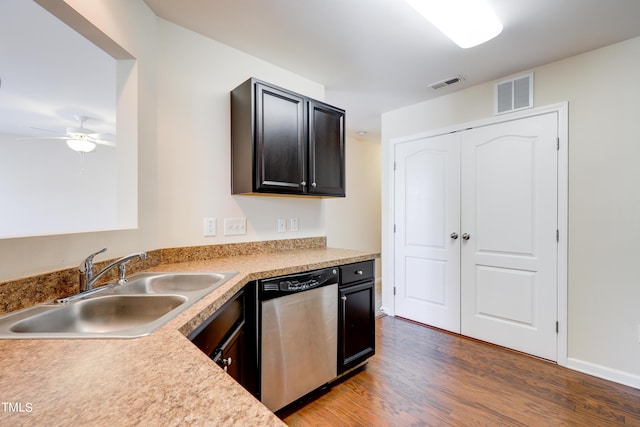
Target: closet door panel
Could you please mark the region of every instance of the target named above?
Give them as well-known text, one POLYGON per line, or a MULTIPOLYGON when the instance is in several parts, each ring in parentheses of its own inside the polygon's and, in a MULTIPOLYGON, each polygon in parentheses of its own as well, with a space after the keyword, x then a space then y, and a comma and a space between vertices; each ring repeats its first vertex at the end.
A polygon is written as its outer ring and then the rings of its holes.
POLYGON ((557 360, 557 338, 556 334, 557 306, 557 136, 557 114, 553 113, 470 130, 462 134, 462 206, 462 234, 467 237, 461 247, 461 331, 465 335, 552 360, 557 360))

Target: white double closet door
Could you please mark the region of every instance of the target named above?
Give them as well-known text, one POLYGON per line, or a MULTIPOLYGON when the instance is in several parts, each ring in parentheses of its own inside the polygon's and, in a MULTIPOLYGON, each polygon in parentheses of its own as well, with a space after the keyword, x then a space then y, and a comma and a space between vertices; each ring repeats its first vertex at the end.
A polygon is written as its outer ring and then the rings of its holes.
POLYGON ((552 360, 557 360, 557 300, 558 230, 557 113, 542 115, 399 144, 395 148, 395 282, 395 313, 399 316, 552 360))

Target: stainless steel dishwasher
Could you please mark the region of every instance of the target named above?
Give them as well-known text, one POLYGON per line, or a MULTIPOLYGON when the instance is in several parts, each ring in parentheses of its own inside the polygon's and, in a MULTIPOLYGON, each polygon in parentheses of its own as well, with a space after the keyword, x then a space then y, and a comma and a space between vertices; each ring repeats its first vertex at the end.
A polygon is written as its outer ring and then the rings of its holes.
POLYGON ((329 268, 298 274, 278 277, 259 281, 259 297, 261 304, 261 334, 260 357, 261 389, 260 394, 262 403, 274 412, 291 403, 335 378, 337 373, 338 268, 329 268))

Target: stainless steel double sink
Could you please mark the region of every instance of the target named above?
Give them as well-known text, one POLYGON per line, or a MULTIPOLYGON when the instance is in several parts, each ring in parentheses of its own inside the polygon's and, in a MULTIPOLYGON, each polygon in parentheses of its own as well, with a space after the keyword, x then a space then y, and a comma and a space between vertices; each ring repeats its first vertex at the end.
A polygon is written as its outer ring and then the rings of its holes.
POLYGON ((71 338, 133 338, 147 335, 165 324, 199 300, 231 279, 238 272, 213 272, 211 273, 141 273, 131 276, 125 285, 109 284, 103 291, 86 297, 60 303, 54 301, 17 311, 0 317, 0 339, 71 338))

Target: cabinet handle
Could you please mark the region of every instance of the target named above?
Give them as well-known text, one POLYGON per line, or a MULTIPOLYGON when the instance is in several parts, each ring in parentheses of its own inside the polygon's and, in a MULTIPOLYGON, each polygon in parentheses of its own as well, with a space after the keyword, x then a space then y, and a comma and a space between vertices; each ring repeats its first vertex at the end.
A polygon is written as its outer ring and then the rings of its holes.
POLYGON ((361 270, 356 270, 355 273, 357 275, 363 275, 363 271, 361 270))
POLYGON ((222 362, 224 371, 227 372, 227 367, 231 365, 233 361, 231 357, 229 357, 225 359, 223 357, 222 362))
POLYGON ((458 239, 459 235, 458 237, 458 233, 454 232, 450 234, 450 238, 455 240, 458 239))
POLYGON ((310 185, 314 188, 317 186, 316 182, 314 182, 310 185))
POLYGON ((469 240, 470 238, 470 234, 466 233, 465 232, 462 236, 462 239, 465 240, 469 240))
POLYGON ((301 184, 302 187, 305 187, 306 185, 306 181, 302 181, 301 184))
POLYGON ((341 299, 343 302, 347 300, 347 297, 346 296, 342 296, 341 299))

